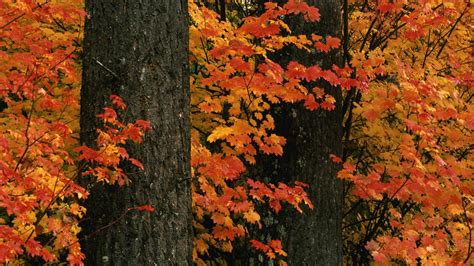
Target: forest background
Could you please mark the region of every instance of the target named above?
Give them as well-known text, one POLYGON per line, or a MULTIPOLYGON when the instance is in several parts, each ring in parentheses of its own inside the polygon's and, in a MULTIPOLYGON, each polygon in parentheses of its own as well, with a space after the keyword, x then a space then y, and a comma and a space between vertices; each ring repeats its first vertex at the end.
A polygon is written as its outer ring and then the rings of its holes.
MULTIPOLYGON (((294 180, 287 182, 280 176, 253 176, 259 166, 283 155, 287 138, 276 133, 278 113, 290 105, 298 105, 322 115, 339 110, 341 119, 333 122, 341 129, 342 150, 324 151, 325 160, 340 170, 337 176, 343 182, 343 239, 344 259, 347 263, 396 262, 411 264, 434 262, 441 264, 466 265, 472 261, 473 191, 473 136, 474 122, 472 60, 472 12, 471 2, 426 0, 420 1, 343 1, 341 11, 342 27, 340 36, 323 36, 310 32, 294 34, 287 18, 296 17, 312 22, 321 19, 318 9, 302 1, 292 0, 281 4, 246 1, 189 2, 189 47, 192 133, 191 150, 194 244, 193 260, 198 264, 231 261, 235 253, 244 251, 259 261, 286 263, 285 241, 270 231, 273 217, 292 207, 303 215, 318 207, 306 192, 318 184, 294 180), (297 49, 310 56, 333 56, 336 61, 330 65, 304 65, 290 58, 280 59, 288 49, 297 49), (330 88, 336 89, 340 94, 329 93, 330 88)), ((122 122, 120 112, 126 112, 126 104, 117 96, 111 94, 110 105, 99 115, 105 126, 98 130, 97 147, 80 146, 79 140, 79 107, 82 29, 85 13, 82 2, 17 0, 0 2, 0 95, 1 99, 0 176, 0 262, 25 263, 66 261, 74 265, 81 265, 84 258, 80 244, 80 223, 87 216, 81 201, 88 195, 88 189, 79 184, 80 175, 93 175, 98 182, 113 185, 126 185, 134 174, 123 170, 121 166, 127 162, 142 170, 141 163, 128 155, 125 143, 140 142, 150 128, 150 121, 122 122)), ((108 230, 118 221, 130 215, 152 215, 159 206, 150 206, 144 201, 142 205, 130 206, 97 231, 108 230)), ((107 65, 104 70, 114 73, 107 65)))

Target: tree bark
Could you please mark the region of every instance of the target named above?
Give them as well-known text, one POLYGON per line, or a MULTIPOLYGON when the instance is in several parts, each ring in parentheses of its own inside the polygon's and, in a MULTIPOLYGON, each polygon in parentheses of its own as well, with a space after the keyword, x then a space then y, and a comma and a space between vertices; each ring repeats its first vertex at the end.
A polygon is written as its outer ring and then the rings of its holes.
POLYGON ((126 144, 130 155, 143 163, 145 170, 137 172, 137 167, 124 166, 130 173, 131 184, 123 187, 90 184, 88 188, 91 194, 86 202, 87 216, 83 225, 83 249, 86 255, 86 265, 192 265, 192 227, 190 173, 190 136, 189 105, 187 0, 86 0, 87 19, 85 25, 83 83, 81 95, 81 141, 84 145, 95 146, 96 128, 101 125, 96 116, 108 102, 108 97, 112 94, 120 95, 129 108, 119 116, 126 121, 141 119, 151 121, 152 129, 141 144, 126 144), (129 208, 146 204, 153 205, 156 209, 154 213, 132 212, 106 229, 99 229, 110 224, 129 208))
MULTIPOLYGON (((342 226, 343 189, 342 182, 336 177, 340 167, 330 160, 330 154, 342 155, 342 130, 341 93, 339 88, 331 87, 326 81, 315 84, 307 84, 309 89, 316 85, 323 88, 336 99, 336 109, 331 111, 320 110, 312 111, 307 110, 302 104, 285 106, 275 113, 276 129, 277 133, 287 138, 287 142, 282 157, 273 158, 271 162, 266 162, 263 177, 272 182, 280 181, 286 183, 301 181, 311 185, 307 191, 314 206, 313 211, 306 207, 303 214, 298 213, 290 207, 285 208, 275 219, 269 219, 272 230, 271 237, 282 239, 283 245, 288 254, 287 261, 289 265, 342 265, 342 226)), ((301 18, 292 18, 288 22, 293 34, 316 34, 326 37, 327 35, 341 37, 341 1, 325 0, 307 0, 308 5, 318 6, 321 16, 320 21, 316 23, 306 22, 301 18)), ((305 51, 289 48, 275 55, 275 60, 284 65, 293 60, 307 66, 317 64, 326 69, 330 68, 333 64, 340 65, 341 59, 338 51, 327 54, 314 54, 310 55, 305 51)))

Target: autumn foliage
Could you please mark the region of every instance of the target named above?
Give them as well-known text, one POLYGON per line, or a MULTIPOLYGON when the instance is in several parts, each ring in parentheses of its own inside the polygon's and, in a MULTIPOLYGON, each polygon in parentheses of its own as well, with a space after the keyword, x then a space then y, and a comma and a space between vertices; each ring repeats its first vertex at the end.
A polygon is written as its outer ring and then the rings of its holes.
POLYGON ((97 115, 104 121, 104 129, 98 129, 97 147, 81 147, 78 142, 79 94, 80 82, 77 57, 84 13, 81 3, 73 1, 56 1, 40 3, 33 1, 1 1, 0 6, 0 44, 0 96, 2 108, 1 112, 0 161, 0 261, 18 264, 30 261, 45 262, 66 261, 74 265, 81 265, 84 257, 81 251, 77 235, 80 231, 78 224, 86 211, 77 201, 87 197, 88 192, 78 184, 79 175, 93 175, 98 182, 126 184, 127 178, 118 165, 126 161, 142 168, 139 162, 130 157, 122 146, 127 140, 140 142, 145 130, 149 128, 148 121, 138 121, 134 124, 124 124, 118 121, 116 111, 126 107, 117 96, 111 96, 110 108, 105 108, 103 113, 97 115))
MULTIPOLYGON (((231 252, 233 248, 233 240, 238 237, 248 237, 248 229, 252 224, 261 227, 258 207, 265 203, 274 213, 280 212, 283 202, 302 212, 301 205, 313 206, 304 190, 307 184, 302 183, 286 184, 279 182, 277 177, 267 182, 257 181, 245 172, 247 166, 260 163, 255 160, 258 154, 281 156, 287 139, 274 133, 275 123, 270 111, 274 105, 301 102, 310 110, 320 109, 333 110, 335 100, 320 87, 306 88, 303 84, 311 81, 324 80, 333 85, 339 84, 336 69, 323 69, 319 66, 304 66, 295 61, 283 66, 272 60, 271 55, 289 46, 294 46, 309 51, 314 50, 325 53, 339 46, 340 40, 331 36, 305 35, 292 35, 291 30, 282 17, 302 15, 309 21, 319 20, 319 10, 300 1, 289 1, 281 6, 270 2, 265 4, 265 10, 258 16, 230 17, 240 22, 221 21, 216 13, 203 6, 191 4, 190 13, 192 20, 190 28, 190 61, 193 72, 191 77, 192 111, 192 166, 194 170, 193 204, 196 241, 194 258, 199 263, 204 263, 203 259, 209 259, 209 249, 231 252)), ((286 257, 279 240, 271 240, 268 244, 252 238, 248 243, 271 259, 286 257)))
POLYGON ((421 1, 409 4, 403 1, 385 2, 370 1, 366 3, 355 1, 350 4, 353 9, 349 21, 349 53, 346 60, 355 72, 355 77, 366 84, 349 94, 354 105, 348 110, 346 127, 350 128, 346 141, 351 147, 346 149, 344 169, 338 176, 350 182, 352 195, 347 197, 347 233, 357 231, 362 233, 352 235, 346 243, 350 254, 367 248, 375 261, 382 263, 397 260, 412 264, 420 263, 457 264, 468 264, 472 253, 473 199, 473 123, 472 86, 474 80, 472 74, 472 10, 469 3, 462 1, 421 1))
MULTIPOLYGON (((346 1, 344 36, 293 35, 284 18, 302 15, 307 21, 319 21, 319 10, 299 0, 290 0, 281 5, 268 1, 261 10, 250 15, 228 8, 225 21, 210 8, 189 0, 192 138, 191 142, 194 226, 195 236, 194 261, 200 265, 215 259, 211 255, 232 252, 236 239, 241 239, 268 259, 283 262, 287 255, 279 239, 261 240, 255 233, 262 227, 260 210, 265 209, 277 214, 284 208, 315 208, 304 191, 308 184, 298 182, 284 184, 277 175, 266 182, 253 178, 246 169, 258 163, 258 154, 281 156, 287 139, 274 133, 275 123, 271 109, 286 104, 303 104, 307 109, 331 111, 339 104, 344 112, 344 153, 331 155, 332 162, 343 165, 338 175, 346 184, 344 223, 346 261, 364 263, 372 261, 384 264, 396 261, 409 264, 426 263, 465 265, 472 261, 473 239, 473 136, 474 122, 472 60, 472 9, 469 2, 428 0, 412 2, 404 1, 346 1), (288 47, 320 54, 338 50, 345 63, 325 69, 317 65, 305 66, 293 60, 284 65, 272 60, 272 56, 288 47), (342 90, 343 102, 337 102, 321 88, 304 86, 313 81, 323 81, 342 90)), ((19 0, 0 2, 0 131, 0 262, 20 263, 29 261, 52 262, 64 261, 80 266, 83 259, 78 239, 79 223, 87 211, 78 203, 89 194, 78 182, 81 175, 97 182, 127 184, 129 179, 120 166, 126 163, 143 170, 141 163, 129 156, 124 146, 128 142, 139 142, 150 126, 148 122, 122 123, 119 114, 127 107, 118 96, 111 95, 109 106, 98 116, 103 122, 95 147, 81 146, 78 140, 80 46, 83 16, 82 3, 77 1, 44 1, 19 0)), ((153 206, 129 206, 128 211, 154 212, 153 206)), ((249 8, 256 11, 259 6, 251 4, 249 8)))

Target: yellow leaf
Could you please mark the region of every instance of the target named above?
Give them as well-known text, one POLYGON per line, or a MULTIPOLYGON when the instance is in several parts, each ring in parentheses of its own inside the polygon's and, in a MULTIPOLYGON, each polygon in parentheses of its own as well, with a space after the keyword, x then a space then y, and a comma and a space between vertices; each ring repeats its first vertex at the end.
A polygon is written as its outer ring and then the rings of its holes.
POLYGON ((244 212, 244 217, 248 222, 253 224, 259 222, 260 218, 260 215, 256 212, 253 210, 251 210, 245 213, 244 212))
POLYGON ((226 127, 218 127, 208 136, 207 140, 211 143, 214 142, 219 139, 223 139, 229 135, 233 132, 232 128, 226 127))

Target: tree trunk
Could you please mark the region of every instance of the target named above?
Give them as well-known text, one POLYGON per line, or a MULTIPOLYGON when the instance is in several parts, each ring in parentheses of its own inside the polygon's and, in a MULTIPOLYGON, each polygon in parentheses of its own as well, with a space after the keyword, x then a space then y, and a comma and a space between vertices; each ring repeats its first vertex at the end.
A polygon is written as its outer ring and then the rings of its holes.
POLYGON ((83 247, 88 265, 192 265, 192 227, 190 173, 190 136, 189 107, 187 0, 86 0, 86 8, 88 15, 85 26, 83 84, 81 95, 81 141, 84 145, 95 146, 96 128, 101 126, 96 116, 108 102, 108 97, 112 94, 120 95, 129 108, 120 117, 127 122, 142 119, 152 122, 152 131, 147 134, 143 143, 136 145, 126 145, 130 155, 143 163, 145 170, 137 172, 137 168, 125 166, 132 184, 120 188, 104 185, 89 185, 91 194, 85 205, 88 209, 83 234, 83 247), (99 229, 108 225, 131 207, 146 204, 153 205, 156 209, 154 213, 132 212, 106 229, 99 229))
MULTIPOLYGON (((287 262, 291 265, 342 265, 342 219, 343 191, 342 182, 337 179, 337 173, 340 167, 332 162, 329 157, 331 153, 342 156, 342 127, 341 92, 339 88, 335 88, 324 82, 316 84, 308 84, 308 88, 317 85, 336 98, 336 109, 331 111, 318 110, 314 111, 307 110, 302 104, 283 107, 275 116, 277 134, 287 137, 287 143, 284 149, 283 157, 276 158, 272 163, 267 163, 264 176, 283 182, 301 181, 311 185, 307 191, 314 206, 313 210, 305 209, 302 215, 289 207, 284 209, 271 227, 276 228, 276 236, 283 240, 283 246, 288 252, 287 262)), ((306 0, 307 3, 318 7, 321 15, 320 21, 316 23, 305 22, 301 17, 289 20, 289 25, 295 35, 315 33, 324 37, 328 35, 341 37, 341 2, 331 0, 306 0)), ((340 61, 339 53, 309 55, 306 51, 287 49, 276 55, 276 60, 285 66, 291 59, 305 65, 317 64, 327 69, 334 64, 339 65, 340 61)))

